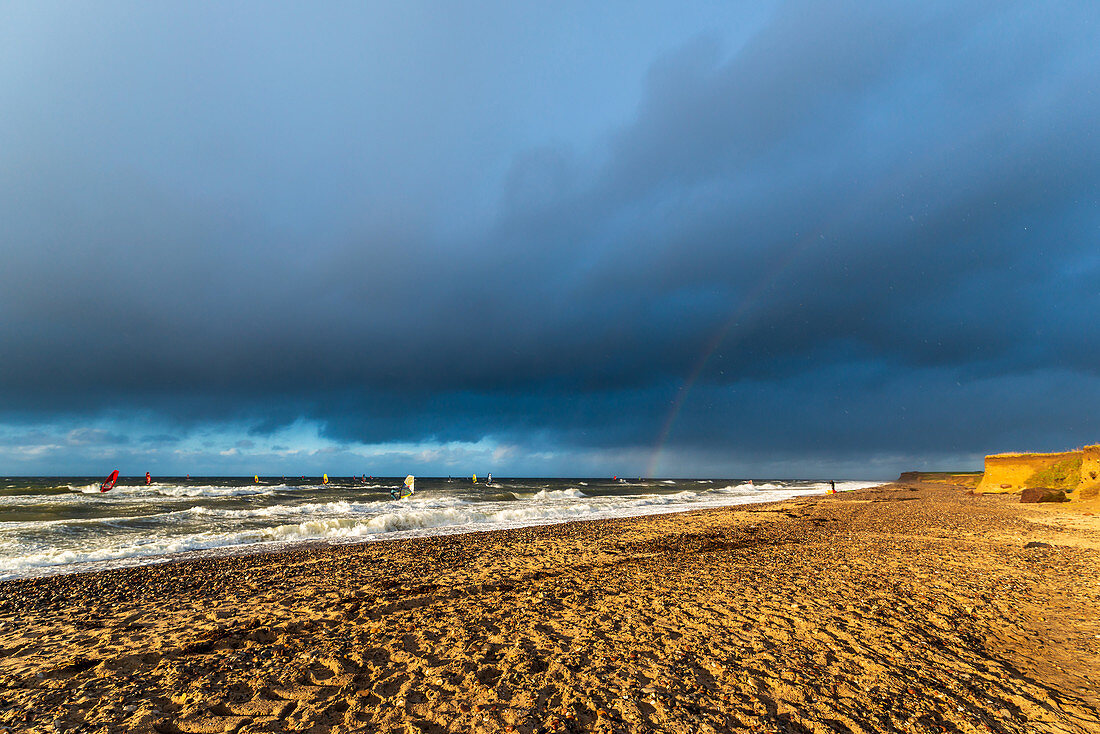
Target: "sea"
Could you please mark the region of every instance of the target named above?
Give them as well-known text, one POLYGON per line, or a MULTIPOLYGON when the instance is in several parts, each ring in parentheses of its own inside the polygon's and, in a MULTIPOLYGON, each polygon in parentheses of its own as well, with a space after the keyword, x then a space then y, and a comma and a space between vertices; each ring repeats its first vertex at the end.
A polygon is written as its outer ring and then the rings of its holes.
MULTIPOLYGON (((402 489, 404 478, 337 478, 229 477, 153 478, 123 478, 109 492, 99 492, 102 478, 82 477, 0 477, 0 580, 99 570, 163 562, 190 556, 265 551, 303 543, 354 543, 589 520, 671 513, 697 509, 773 501, 825 493, 829 482, 809 481, 714 479, 519 479, 494 477, 491 484, 468 477, 416 478, 414 495, 395 501, 391 492, 402 489)), ((837 481, 837 491, 876 486, 874 481, 837 481)))

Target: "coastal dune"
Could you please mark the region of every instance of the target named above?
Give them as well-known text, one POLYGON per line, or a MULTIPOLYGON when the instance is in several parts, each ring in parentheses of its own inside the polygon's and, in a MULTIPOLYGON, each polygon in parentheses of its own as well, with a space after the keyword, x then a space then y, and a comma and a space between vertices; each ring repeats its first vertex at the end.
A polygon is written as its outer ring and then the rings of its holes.
POLYGON ((139 568, 0 583, 0 725, 10 731, 213 732, 311 731, 720 732, 1100 732, 1100 584, 1100 522, 1091 514, 1017 503, 1002 495, 974 496, 957 487, 905 482, 837 495, 667 515, 167 563, 139 568))

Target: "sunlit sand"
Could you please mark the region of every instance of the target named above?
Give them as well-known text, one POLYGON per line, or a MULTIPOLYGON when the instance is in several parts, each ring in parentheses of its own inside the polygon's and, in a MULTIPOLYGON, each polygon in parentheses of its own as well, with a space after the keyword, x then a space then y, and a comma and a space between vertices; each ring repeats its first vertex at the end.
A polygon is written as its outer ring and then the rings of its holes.
POLYGON ((216 732, 303 731, 450 731, 1087 732, 1100 730, 1100 645, 1097 518, 1071 509, 1019 505, 1009 496, 968 496, 962 490, 929 485, 892 485, 768 505, 197 561, 0 584, 0 680, 5 690, 0 723, 14 731, 216 732))

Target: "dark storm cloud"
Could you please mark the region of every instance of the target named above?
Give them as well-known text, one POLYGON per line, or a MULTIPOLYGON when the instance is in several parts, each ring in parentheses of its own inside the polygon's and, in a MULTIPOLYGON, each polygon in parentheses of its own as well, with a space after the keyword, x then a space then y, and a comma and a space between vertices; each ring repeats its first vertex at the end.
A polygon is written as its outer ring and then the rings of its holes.
MULTIPOLYGON (((371 56, 349 32, 309 27, 283 38, 277 24, 263 25, 236 55, 219 49, 219 37, 185 24, 172 49, 152 48, 158 37, 112 29, 78 37, 82 52, 107 54, 85 75, 55 60, 25 59, 33 71, 8 79, 3 167, 0 206, 6 266, 0 274, 0 409, 17 418, 113 408, 151 410, 183 423, 245 419, 259 435, 305 416, 322 420, 333 437, 371 442, 523 436, 557 446, 652 446, 669 426, 669 445, 860 452, 996 450, 998 440, 1057 446, 1094 439, 1098 422, 1074 404, 1100 389, 1100 255, 1100 146, 1092 131, 1100 114, 1097 10, 1089 3, 790 3, 779 5, 744 40, 723 26, 653 60, 635 109, 594 143, 577 134, 579 111, 559 112, 561 132, 530 144, 503 96, 479 91, 496 56, 466 76, 438 53, 414 60, 391 44, 371 56), (383 84, 369 71, 389 60, 417 66, 383 84), (123 49, 100 47, 113 34, 125 35, 123 49), (209 59, 186 56, 201 41, 209 59), (465 96, 498 102, 475 109, 465 96)), ((500 85, 537 82, 541 65, 511 59, 500 85)), ((469 39, 442 35, 468 52, 469 39)))

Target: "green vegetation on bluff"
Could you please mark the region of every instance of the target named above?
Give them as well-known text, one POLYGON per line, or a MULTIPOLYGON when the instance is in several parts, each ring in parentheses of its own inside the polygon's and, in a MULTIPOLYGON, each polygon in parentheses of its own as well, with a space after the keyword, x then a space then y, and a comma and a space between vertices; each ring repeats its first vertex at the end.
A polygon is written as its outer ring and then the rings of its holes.
POLYGON ((1081 477, 1082 456, 1079 454, 1035 471, 1028 479, 1027 486, 1034 487, 1044 487, 1072 491, 1079 485, 1081 477))

